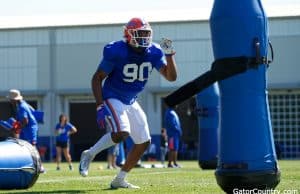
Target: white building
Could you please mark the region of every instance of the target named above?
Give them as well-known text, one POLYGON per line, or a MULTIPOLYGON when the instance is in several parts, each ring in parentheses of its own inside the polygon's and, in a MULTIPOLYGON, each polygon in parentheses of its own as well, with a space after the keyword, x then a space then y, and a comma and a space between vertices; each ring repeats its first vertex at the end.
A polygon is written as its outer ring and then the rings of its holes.
MULTIPOLYGON (((40 137, 42 144, 46 144, 49 148, 53 146, 53 129, 61 112, 65 113, 69 116, 71 121, 80 131, 72 138, 73 148, 80 150, 94 143, 103 132, 97 130, 95 118, 95 106, 91 91, 91 78, 101 58, 103 46, 110 41, 122 39, 125 21, 108 22, 104 20, 95 24, 62 24, 40 25, 2 26, 0 33, 0 119, 6 119, 10 114, 10 108, 5 97, 9 89, 14 88, 21 90, 26 100, 31 102, 39 109, 45 111, 45 123, 40 125, 40 137)), ((268 84, 274 134, 275 141, 281 143, 284 148, 284 157, 300 158, 300 66, 298 58, 300 53, 298 48, 300 44, 300 16, 291 16, 287 17, 269 17, 270 37, 275 53, 275 58, 268 71, 268 84)), ((138 98, 147 115, 152 135, 156 138, 160 135, 162 112, 161 97, 165 95, 208 70, 213 60, 208 19, 197 18, 156 21, 150 20, 154 33, 154 41, 159 42, 161 37, 170 37, 173 41, 177 52, 176 57, 179 72, 178 81, 171 83, 165 81, 157 72, 153 73, 144 92, 138 98)), ((183 125, 186 129, 185 134, 185 141, 197 140, 197 123, 195 119, 189 120, 185 113, 192 102, 183 103, 181 116, 186 117, 183 125)), ((75 153, 74 159, 79 157, 79 151, 75 153)))

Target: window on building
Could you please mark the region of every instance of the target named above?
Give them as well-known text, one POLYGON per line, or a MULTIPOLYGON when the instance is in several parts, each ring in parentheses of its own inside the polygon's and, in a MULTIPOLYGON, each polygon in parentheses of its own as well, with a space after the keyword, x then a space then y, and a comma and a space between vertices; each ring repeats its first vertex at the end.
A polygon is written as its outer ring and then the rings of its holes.
POLYGON ((269 101, 271 116, 275 146, 277 149, 277 155, 280 154, 282 158, 300 158, 300 91, 294 91, 296 90, 292 91, 285 92, 273 91, 269 92, 269 101))

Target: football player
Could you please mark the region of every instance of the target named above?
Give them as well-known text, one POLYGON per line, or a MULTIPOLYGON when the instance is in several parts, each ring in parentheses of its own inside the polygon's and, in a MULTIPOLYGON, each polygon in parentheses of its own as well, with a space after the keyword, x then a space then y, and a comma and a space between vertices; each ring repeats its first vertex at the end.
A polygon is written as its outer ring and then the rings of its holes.
POLYGON ((153 69, 156 69, 167 81, 175 81, 177 77, 177 70, 174 57, 175 51, 172 45, 172 41, 164 38, 161 45, 152 42, 153 31, 148 22, 140 18, 132 18, 124 27, 124 40, 112 42, 105 46, 103 52, 103 58, 92 78, 92 90, 96 101, 97 119, 100 128, 108 127, 111 131, 103 136, 89 149, 82 152, 80 162, 79 169, 81 176, 87 176, 90 163, 98 153, 107 148, 126 139, 130 135, 134 141, 134 145, 120 171, 111 183, 111 188, 131 188, 135 189, 139 187, 129 183, 125 180, 127 174, 137 163, 150 143, 150 135, 146 115, 136 100, 138 95, 144 88, 153 69))
MULTIPOLYGON (((33 109, 23 98, 20 91, 15 89, 10 89, 7 97, 12 105, 16 111, 16 120, 12 118, 12 123, 13 129, 12 129, 16 135, 15 137, 19 138, 28 142, 35 147, 36 147, 38 134, 38 123, 33 113, 33 109)), ((41 164, 40 173, 46 173, 45 168, 41 164)))
POLYGON ((180 137, 182 136, 182 129, 180 121, 178 115, 175 110, 174 108, 169 108, 165 111, 165 115, 164 119, 165 127, 167 131, 168 141, 168 146, 169 150, 168 155, 168 167, 171 168, 178 168, 182 167, 177 163, 178 150, 179 150, 180 137))

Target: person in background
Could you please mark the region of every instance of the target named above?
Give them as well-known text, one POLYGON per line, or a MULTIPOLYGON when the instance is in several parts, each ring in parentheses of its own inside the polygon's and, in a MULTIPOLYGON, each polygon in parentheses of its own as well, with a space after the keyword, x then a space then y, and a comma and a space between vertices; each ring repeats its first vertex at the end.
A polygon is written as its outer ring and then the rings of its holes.
POLYGON ((107 165, 107 169, 116 169, 119 167, 116 165, 116 161, 118 154, 119 156, 119 144, 115 144, 117 145, 114 145, 109 148, 108 147, 107 163, 108 163, 107 165))
POLYGON ((105 46, 103 52, 103 57, 91 80, 93 93, 96 102, 97 122, 100 128, 105 128, 110 127, 112 132, 108 132, 103 136, 89 149, 84 151, 81 156, 79 168, 79 173, 83 176, 87 176, 90 163, 98 153, 115 144, 122 142, 130 135, 133 140, 134 144, 126 159, 125 163, 118 174, 112 181, 110 185, 112 189, 121 188, 137 189, 141 187, 128 183, 125 179, 127 175, 137 163, 151 142, 151 138, 146 115, 137 101, 137 96, 144 88, 151 73, 155 68, 167 81, 175 81, 177 77, 177 69, 174 56, 175 52, 172 45, 172 41, 168 39, 163 39, 161 46, 159 44, 152 42, 153 31, 149 23, 143 19, 139 18, 132 18, 124 27, 124 40, 114 41, 105 46))
POLYGON ((182 132, 181 125, 179 118, 177 114, 173 108, 168 108, 165 113, 164 121, 165 123, 165 127, 167 131, 168 141, 168 146, 169 150, 168 157, 168 167, 171 168, 177 168, 181 167, 177 162, 178 153, 179 147, 180 137, 182 136, 182 132))
MULTIPOLYGON (((34 110, 32 106, 27 103, 23 98, 20 91, 16 89, 10 89, 7 98, 8 98, 13 107, 16 112, 16 118, 11 123, 13 127, 12 129, 15 134, 15 137, 26 141, 33 145, 36 148, 38 133, 38 123, 33 113, 34 110)), ((41 164, 40 173, 46 173, 45 168, 41 164)))
POLYGON ((161 132, 160 143, 160 152, 161 150, 160 157, 161 163, 164 167, 165 158, 168 151, 168 139, 167 132, 165 128, 162 128, 161 132))
POLYGON ((56 156, 57 170, 60 170, 61 156, 63 152, 65 158, 69 165, 69 170, 73 170, 72 164, 71 160, 72 162, 71 156, 69 152, 70 136, 71 135, 77 132, 77 129, 72 124, 68 122, 68 119, 66 115, 62 114, 59 117, 59 123, 57 123, 55 128, 56 142, 56 156))
POLYGON ((147 161, 156 161, 156 145, 153 143, 151 143, 148 147, 146 151, 144 153, 144 160, 147 161))

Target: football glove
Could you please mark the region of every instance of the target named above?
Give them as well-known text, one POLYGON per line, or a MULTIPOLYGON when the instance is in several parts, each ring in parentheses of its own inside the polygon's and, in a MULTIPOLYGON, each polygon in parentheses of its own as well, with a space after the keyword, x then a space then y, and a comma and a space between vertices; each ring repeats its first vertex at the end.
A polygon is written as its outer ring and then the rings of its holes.
POLYGON ((21 122, 18 121, 12 117, 10 118, 6 121, 1 120, 0 125, 6 129, 9 130, 13 131, 15 134, 19 134, 21 131, 21 122))
POLYGON ((3 120, 0 120, 0 126, 7 130, 8 130, 12 129, 12 125, 8 122, 3 120))
POLYGON ((163 51, 166 56, 171 56, 175 54, 176 52, 173 46, 172 41, 172 40, 166 38, 162 38, 162 41, 161 39, 160 45, 163 51))
POLYGON ((108 109, 106 105, 102 104, 98 106, 97 109, 97 120, 98 126, 102 129, 104 129, 106 126, 106 118, 110 116, 109 110, 108 109))
POLYGON ((11 130, 16 134, 20 134, 21 130, 21 122, 14 120, 16 121, 12 122, 12 129, 11 130))

